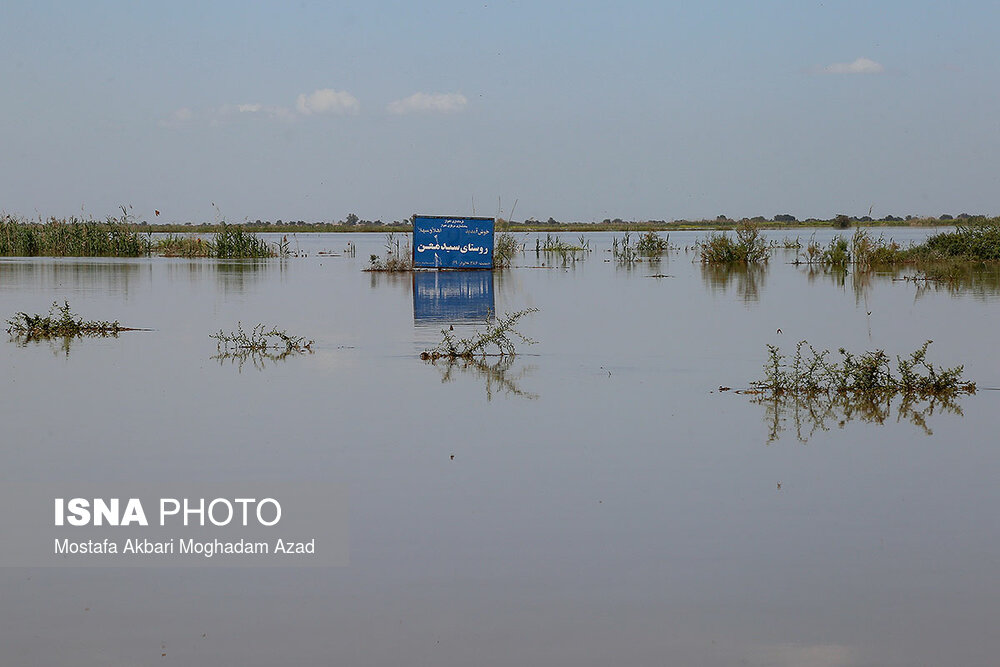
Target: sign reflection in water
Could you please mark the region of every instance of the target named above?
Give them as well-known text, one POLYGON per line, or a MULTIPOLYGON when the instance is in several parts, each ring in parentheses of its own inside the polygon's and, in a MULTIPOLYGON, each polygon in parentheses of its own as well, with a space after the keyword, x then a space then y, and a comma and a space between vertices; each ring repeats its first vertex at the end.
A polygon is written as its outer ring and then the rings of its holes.
POLYGON ((416 323, 456 322, 484 322, 495 308, 493 285, 493 275, 491 271, 416 271, 413 275, 414 319, 416 323))

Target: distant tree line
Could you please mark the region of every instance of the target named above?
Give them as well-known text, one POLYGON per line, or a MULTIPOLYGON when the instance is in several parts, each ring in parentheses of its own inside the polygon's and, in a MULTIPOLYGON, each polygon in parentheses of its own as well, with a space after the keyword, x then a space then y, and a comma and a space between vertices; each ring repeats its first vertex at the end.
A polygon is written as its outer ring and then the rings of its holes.
MULTIPOLYGON (((985 216, 962 213, 956 216, 946 213, 936 217, 907 215, 903 217, 888 214, 876 219, 869 215, 853 216, 842 213, 827 219, 811 217, 801 220, 790 214, 774 214, 770 219, 762 215, 743 218, 734 218, 721 213, 712 220, 700 219, 693 220, 679 219, 668 221, 664 219, 626 220, 619 217, 593 221, 560 221, 551 216, 544 221, 531 217, 518 221, 497 218, 498 223, 506 227, 521 227, 529 229, 539 229, 568 227, 621 229, 636 228, 667 228, 674 225, 711 226, 732 226, 744 219, 761 224, 788 225, 805 225, 830 224, 836 227, 845 228, 855 224, 899 223, 915 221, 931 222, 936 221, 946 222, 961 221, 985 216)), ((386 222, 380 219, 365 219, 352 212, 340 220, 310 222, 303 220, 247 220, 242 224, 251 229, 274 232, 367 230, 372 231, 382 228, 409 229, 412 225, 414 215, 402 220, 386 222)), ((150 223, 143 221, 140 226, 169 231, 188 229, 204 231, 218 227, 220 223, 150 223)))

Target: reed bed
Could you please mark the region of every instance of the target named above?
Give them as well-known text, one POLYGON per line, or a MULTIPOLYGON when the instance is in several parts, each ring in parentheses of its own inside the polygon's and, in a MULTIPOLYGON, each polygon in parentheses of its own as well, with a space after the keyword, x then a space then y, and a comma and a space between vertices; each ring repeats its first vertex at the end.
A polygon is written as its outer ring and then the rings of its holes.
POLYGON ((267 258, 287 253, 287 243, 275 246, 239 226, 222 224, 211 239, 172 234, 162 239, 154 240, 151 234, 141 229, 124 210, 121 218, 110 217, 104 222, 72 218, 34 222, 8 215, 0 216, 0 256, 37 257, 140 257, 155 254, 167 256, 204 257, 224 259, 267 258))
POLYGON ((251 259, 287 256, 289 252, 286 239, 274 246, 254 234, 236 226, 223 224, 211 239, 203 239, 199 237, 171 234, 155 242, 153 249, 159 255, 170 257, 196 257, 226 259, 251 259))
POLYGON ((0 255, 27 257, 41 256, 62 257, 138 257, 150 254, 152 244, 149 235, 142 232, 124 216, 120 218, 109 217, 104 222, 71 218, 61 220, 53 218, 45 222, 34 222, 8 215, 1 215, 0 220, 0 255))

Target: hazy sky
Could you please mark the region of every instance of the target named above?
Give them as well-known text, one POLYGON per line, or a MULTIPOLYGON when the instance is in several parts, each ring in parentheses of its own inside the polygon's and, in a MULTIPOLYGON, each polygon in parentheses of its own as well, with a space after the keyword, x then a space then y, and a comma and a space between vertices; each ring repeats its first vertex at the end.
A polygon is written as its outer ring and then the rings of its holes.
POLYGON ((149 219, 158 208, 161 221, 272 219, 334 220, 355 212, 365 218, 399 219, 419 213, 495 213, 499 196, 506 211, 517 198, 515 216, 568 220, 696 218, 790 213, 799 217, 873 214, 1000 213, 1000 2, 828 2, 238 2, 58 2, 1 0, 0 5, 0 210, 28 216, 111 215, 122 202, 149 219))

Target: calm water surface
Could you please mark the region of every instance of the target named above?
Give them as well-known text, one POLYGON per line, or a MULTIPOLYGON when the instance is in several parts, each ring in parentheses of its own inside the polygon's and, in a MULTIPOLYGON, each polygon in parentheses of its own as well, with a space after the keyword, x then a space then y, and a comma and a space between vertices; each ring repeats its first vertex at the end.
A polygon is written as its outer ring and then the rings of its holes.
MULTIPOLYGON (((995 353, 1000 313, 996 275, 953 287, 807 271, 781 250, 764 270, 729 272, 704 268, 682 250, 655 266, 618 267, 610 258, 611 234, 592 234, 587 259, 568 263, 527 252, 502 276, 436 284, 410 277, 362 273, 370 254, 384 251, 381 235, 299 235, 295 243, 308 257, 252 263, 155 258, 139 260, 0 259, 0 315, 45 311, 53 300, 67 300, 82 315, 154 330, 104 339, 0 345, 4 383, 1 481, 327 481, 348 486, 350 498, 350 566, 332 568, 0 568, 0 664, 9 665, 735 665, 995 665, 1000 654, 1000 530, 997 526, 1000 399, 1000 360, 995 353), (933 361, 964 367, 982 390, 959 401, 960 412, 936 409, 920 425, 890 410, 882 424, 834 413, 819 424, 788 419, 776 430, 767 408, 719 386, 744 387, 760 376, 768 342, 790 349, 803 338, 820 347, 908 353, 930 338, 933 361), (440 340, 441 323, 451 316, 464 334, 486 304, 501 312, 538 307, 519 329, 536 340, 503 374, 427 364, 417 354, 440 340), (273 324, 315 340, 315 353, 255 366, 218 358, 209 334, 240 322, 273 324), (357 257, 317 254, 341 251, 349 238, 357 243, 357 257), (466 311, 445 296, 467 295, 466 311)), ((925 230, 893 229, 885 233, 906 242, 924 237, 925 230)), ((686 246, 705 233, 671 233, 671 242, 686 246)))

